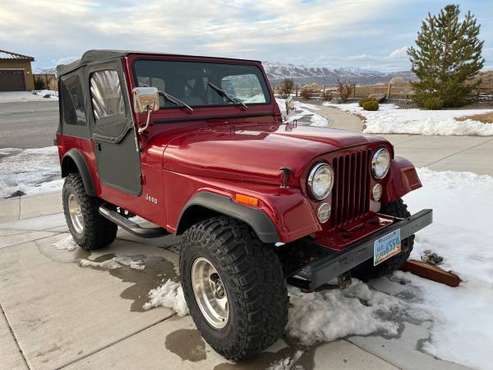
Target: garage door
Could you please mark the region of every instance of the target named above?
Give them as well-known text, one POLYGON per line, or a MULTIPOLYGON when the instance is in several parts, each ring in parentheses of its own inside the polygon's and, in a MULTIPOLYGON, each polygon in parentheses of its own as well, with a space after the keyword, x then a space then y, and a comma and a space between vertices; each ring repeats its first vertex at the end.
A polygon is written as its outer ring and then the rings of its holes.
POLYGON ((0 91, 21 91, 25 90, 25 86, 24 71, 22 70, 0 70, 0 91))

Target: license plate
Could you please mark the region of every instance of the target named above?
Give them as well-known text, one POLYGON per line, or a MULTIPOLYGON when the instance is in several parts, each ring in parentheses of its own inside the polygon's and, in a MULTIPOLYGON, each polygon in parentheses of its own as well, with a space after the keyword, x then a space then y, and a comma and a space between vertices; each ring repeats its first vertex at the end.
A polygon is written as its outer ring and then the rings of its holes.
POLYGON ((401 244, 400 229, 398 229, 378 239, 374 243, 374 255, 373 262, 375 266, 395 255, 401 253, 401 244))

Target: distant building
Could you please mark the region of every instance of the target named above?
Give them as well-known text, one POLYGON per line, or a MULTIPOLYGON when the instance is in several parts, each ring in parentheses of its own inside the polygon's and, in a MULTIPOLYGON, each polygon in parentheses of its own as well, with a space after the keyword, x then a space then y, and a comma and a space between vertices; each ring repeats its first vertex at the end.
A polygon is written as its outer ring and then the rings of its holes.
POLYGON ((29 91, 34 89, 34 82, 31 65, 35 58, 28 56, 3 50, 0 50, 0 91, 29 91))

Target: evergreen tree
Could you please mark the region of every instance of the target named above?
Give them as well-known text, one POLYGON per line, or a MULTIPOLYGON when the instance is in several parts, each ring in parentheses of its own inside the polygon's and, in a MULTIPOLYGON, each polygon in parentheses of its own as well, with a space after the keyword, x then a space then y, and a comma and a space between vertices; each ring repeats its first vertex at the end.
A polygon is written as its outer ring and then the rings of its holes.
POLYGON ((448 5, 441 10, 439 15, 429 15, 423 22, 416 40, 416 47, 409 48, 408 52, 412 66, 412 71, 418 76, 418 81, 412 83, 415 90, 415 100, 418 105, 433 109, 444 107, 455 107, 463 105, 470 101, 473 91, 477 89, 480 79, 473 80, 484 65, 484 60, 481 55, 483 44, 478 38, 480 27, 477 23, 476 18, 468 11, 463 20, 459 20, 460 9, 458 5, 448 5))

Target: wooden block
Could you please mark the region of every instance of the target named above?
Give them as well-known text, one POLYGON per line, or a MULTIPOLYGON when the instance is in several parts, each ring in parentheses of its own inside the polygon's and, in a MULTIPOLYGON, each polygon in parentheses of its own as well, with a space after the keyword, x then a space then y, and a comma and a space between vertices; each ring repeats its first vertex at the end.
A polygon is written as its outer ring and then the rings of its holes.
POLYGON ((401 266, 401 270, 406 272, 410 272, 418 276, 440 283, 453 287, 458 287, 461 281, 462 281, 459 276, 451 272, 446 271, 438 267, 421 261, 415 260, 409 260, 401 266))

